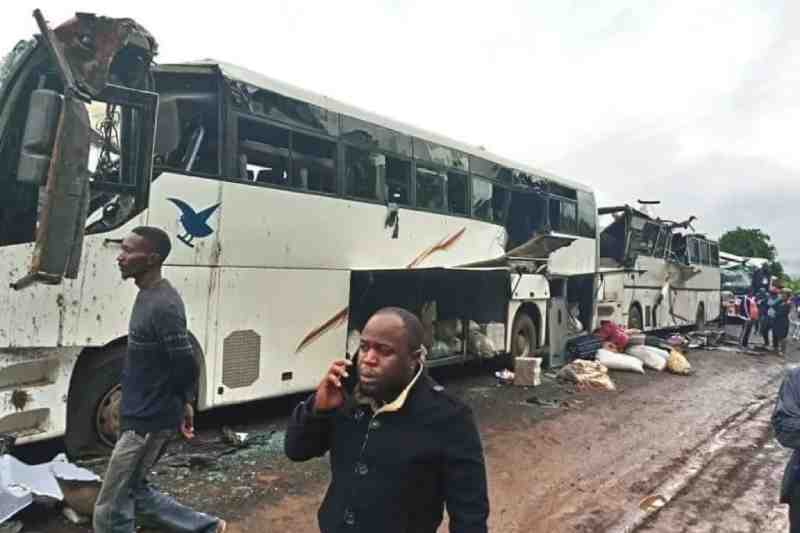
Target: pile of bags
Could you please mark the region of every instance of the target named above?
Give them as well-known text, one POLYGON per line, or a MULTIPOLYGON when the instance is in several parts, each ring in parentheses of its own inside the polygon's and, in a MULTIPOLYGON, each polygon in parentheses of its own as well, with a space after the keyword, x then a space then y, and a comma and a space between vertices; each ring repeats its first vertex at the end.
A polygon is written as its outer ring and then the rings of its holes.
POLYGON ((645 367, 658 371, 667 370, 678 375, 688 375, 691 371, 691 365, 681 352, 682 343, 676 338, 671 338, 666 341, 658 337, 644 334, 638 330, 627 330, 620 326, 609 322, 604 322, 600 329, 595 332, 595 336, 603 341, 602 346, 596 353, 596 360, 601 363, 609 369, 644 373, 645 367))

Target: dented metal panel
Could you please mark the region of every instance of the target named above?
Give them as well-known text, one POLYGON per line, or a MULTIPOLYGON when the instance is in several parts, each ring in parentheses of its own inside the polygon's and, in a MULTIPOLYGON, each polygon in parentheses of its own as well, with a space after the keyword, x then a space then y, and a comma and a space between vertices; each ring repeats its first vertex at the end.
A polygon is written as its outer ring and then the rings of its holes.
POLYGON ((57 27, 54 33, 79 87, 93 97, 97 97, 109 82, 136 88, 144 86, 150 60, 157 54, 158 46, 153 36, 143 27, 131 19, 125 18, 111 18, 88 13, 77 13, 75 17, 57 27), (134 49, 141 55, 143 60, 137 67, 135 62, 124 71, 119 70, 112 73, 112 67, 120 52, 126 48, 134 49))
POLYGON ((66 426, 66 392, 80 349, 76 348, 41 349, 0 349, 0 432, 10 432, 16 434, 18 444, 62 435, 66 426))

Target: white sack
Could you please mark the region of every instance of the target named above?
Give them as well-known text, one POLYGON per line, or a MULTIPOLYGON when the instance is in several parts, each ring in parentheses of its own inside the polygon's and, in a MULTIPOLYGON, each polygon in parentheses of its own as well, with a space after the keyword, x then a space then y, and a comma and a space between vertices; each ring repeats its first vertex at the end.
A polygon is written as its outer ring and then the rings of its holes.
POLYGON ((647 367, 659 371, 663 371, 666 366, 666 358, 663 358, 647 349, 645 346, 630 346, 626 351, 627 354, 640 360, 647 367))
POLYGON ((632 356, 613 352, 603 349, 599 349, 595 359, 610 370, 618 370, 635 372, 643 374, 644 372, 642 361, 632 356))

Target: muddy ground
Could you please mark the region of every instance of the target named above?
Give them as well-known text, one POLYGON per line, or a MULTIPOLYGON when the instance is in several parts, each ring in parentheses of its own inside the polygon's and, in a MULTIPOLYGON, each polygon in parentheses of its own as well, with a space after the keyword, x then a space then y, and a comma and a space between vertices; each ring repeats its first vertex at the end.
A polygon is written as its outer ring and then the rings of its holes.
MULTIPOLYGON (((787 511, 776 503, 780 477, 788 452, 775 443, 769 428, 769 414, 787 362, 800 359, 796 344, 785 359, 772 354, 754 355, 724 351, 694 351, 689 354, 694 373, 688 377, 650 371, 645 375, 612 372, 616 392, 580 392, 547 376, 540 387, 529 389, 498 385, 491 368, 478 365, 440 370, 435 375, 453 393, 473 407, 484 440, 490 488, 491 530, 505 533, 626 531, 785 531, 787 511), (529 403, 532 397, 559 403, 556 407, 529 403)), ((202 414, 196 440, 179 444, 158 464, 150 479, 162 489, 192 507, 227 518, 233 532, 291 531, 295 533, 316 532, 316 512, 328 481, 328 466, 325 458, 298 464, 284 458, 281 445, 287 416, 300 397, 294 397, 202 414), (222 425, 249 434, 250 446, 237 450, 221 442, 222 425)), ((57 533, 86 532, 89 527, 71 525, 54 510, 35 508, 22 515, 27 530, 57 533)), ((43 447, 25 454, 47 454, 53 450, 43 447)), ((102 461, 88 465, 102 473, 102 461)))

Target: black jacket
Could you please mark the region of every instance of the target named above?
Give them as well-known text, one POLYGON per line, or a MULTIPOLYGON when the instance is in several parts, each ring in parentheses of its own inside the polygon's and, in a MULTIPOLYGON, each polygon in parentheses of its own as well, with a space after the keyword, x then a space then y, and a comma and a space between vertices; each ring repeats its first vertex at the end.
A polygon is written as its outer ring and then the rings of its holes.
POLYGON ((403 407, 398 411, 374 415, 369 407, 356 404, 350 397, 344 407, 331 413, 317 414, 312 413, 313 395, 295 409, 287 431, 284 450, 291 460, 302 461, 330 452, 332 480, 317 516, 322 533, 347 532, 376 533, 435 533, 442 519, 446 502, 451 533, 486 533, 489 510, 484 459, 480 438, 471 411, 467 406, 443 392, 442 388, 423 373, 410 390, 403 407))
POLYGON ((790 503, 792 493, 800 475, 800 369, 794 368, 787 373, 780 388, 771 420, 775 435, 780 444, 794 451, 785 469, 781 487, 780 499, 781 503, 790 503))

